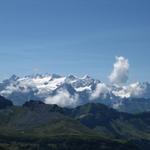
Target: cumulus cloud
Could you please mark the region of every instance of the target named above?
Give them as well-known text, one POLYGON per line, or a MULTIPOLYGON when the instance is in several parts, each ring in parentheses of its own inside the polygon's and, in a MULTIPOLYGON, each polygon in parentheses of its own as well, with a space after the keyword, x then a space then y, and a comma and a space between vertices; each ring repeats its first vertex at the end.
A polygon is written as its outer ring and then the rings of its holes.
POLYGON ((126 83, 128 79, 129 64, 128 59, 125 58, 121 56, 120 57, 116 57, 116 61, 114 65, 112 73, 108 76, 110 77, 108 77, 111 83, 118 84, 126 83))
POLYGON ((47 97, 45 100, 45 103, 48 104, 56 104, 61 107, 74 107, 78 105, 79 99, 77 94, 73 95, 72 95, 66 90, 62 90, 58 91, 56 95, 47 97))
POLYGON ((89 99, 93 100, 96 99, 100 97, 102 98, 106 98, 108 93, 109 93, 109 89, 107 85, 103 83, 99 83, 98 85, 97 83, 97 86, 93 93, 91 94, 91 98, 89 99))

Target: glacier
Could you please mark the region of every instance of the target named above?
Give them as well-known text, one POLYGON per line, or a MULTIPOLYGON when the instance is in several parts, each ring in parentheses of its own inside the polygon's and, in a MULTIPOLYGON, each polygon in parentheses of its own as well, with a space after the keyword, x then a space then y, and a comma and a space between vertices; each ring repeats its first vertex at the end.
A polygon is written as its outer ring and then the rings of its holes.
POLYGON ((37 74, 35 75, 30 75, 21 77, 14 75, 0 83, 0 95, 1 95, 11 100, 16 105, 21 105, 25 102, 31 100, 39 100, 44 102, 48 104, 56 104, 62 107, 75 107, 86 103, 93 102, 97 102, 106 104, 116 108, 127 98, 150 98, 150 84, 147 82, 142 83, 138 82, 132 83, 128 85, 124 86, 112 84, 107 84, 102 82, 87 75, 81 77, 77 77, 73 75, 63 76, 55 74, 37 74))

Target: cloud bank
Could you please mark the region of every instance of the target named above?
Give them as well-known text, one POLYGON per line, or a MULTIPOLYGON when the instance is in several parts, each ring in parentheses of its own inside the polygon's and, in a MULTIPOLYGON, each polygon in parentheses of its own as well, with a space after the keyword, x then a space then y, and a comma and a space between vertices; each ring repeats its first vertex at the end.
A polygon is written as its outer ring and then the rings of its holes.
POLYGON ((77 94, 73 95, 71 95, 67 90, 63 90, 63 89, 59 91, 58 91, 56 95, 47 97, 45 100, 45 103, 48 104, 56 104, 60 106, 61 107, 74 107, 78 105, 79 99, 77 94))
POLYGON ((110 77, 108 77, 111 83, 115 84, 119 84, 126 83, 128 79, 129 66, 128 59, 125 58, 121 56, 120 57, 116 57, 116 61, 113 67, 113 71, 112 72, 109 76, 110 77))

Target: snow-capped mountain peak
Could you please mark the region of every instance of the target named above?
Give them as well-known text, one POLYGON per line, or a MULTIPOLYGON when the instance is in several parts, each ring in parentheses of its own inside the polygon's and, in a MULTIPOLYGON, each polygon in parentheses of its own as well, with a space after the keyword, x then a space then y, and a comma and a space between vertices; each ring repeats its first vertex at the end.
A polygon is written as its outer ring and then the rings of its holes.
POLYGON ((82 104, 89 102, 97 102, 108 103, 112 105, 115 103, 115 106, 119 104, 120 104, 120 99, 128 98, 133 97, 140 97, 149 98, 150 96, 150 84, 148 83, 142 83, 138 82, 125 86, 108 85, 98 80, 96 80, 91 77, 87 75, 83 77, 80 78, 72 75, 64 76, 59 75, 55 74, 43 74, 45 75, 35 74, 37 75, 33 75, 21 77, 14 75, 8 79, 3 81, 0 85, 0 95, 1 95, 12 100, 15 104, 20 105, 24 103, 26 101, 31 99, 35 100, 39 100, 43 101, 47 103, 57 104, 61 106, 73 107, 82 104), (119 100, 118 102, 117 104, 117 100, 119 100))

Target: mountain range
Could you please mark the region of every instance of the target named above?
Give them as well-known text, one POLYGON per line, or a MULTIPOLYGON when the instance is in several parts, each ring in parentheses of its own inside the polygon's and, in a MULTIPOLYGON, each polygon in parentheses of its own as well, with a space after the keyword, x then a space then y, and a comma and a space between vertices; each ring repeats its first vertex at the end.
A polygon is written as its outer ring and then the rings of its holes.
POLYGON ((0 95, 1 95, 9 99, 16 105, 21 105, 30 99, 42 101, 47 104, 57 104, 58 106, 72 108, 88 103, 101 103, 109 106, 117 110, 125 112, 134 113, 150 111, 150 84, 147 82, 143 83, 137 82, 125 86, 112 84, 106 84, 87 75, 81 78, 71 75, 66 76, 62 76, 55 74, 46 74, 42 75, 38 74, 36 75, 32 75, 23 77, 19 77, 15 75, 5 80, 0 83, 0 95))

